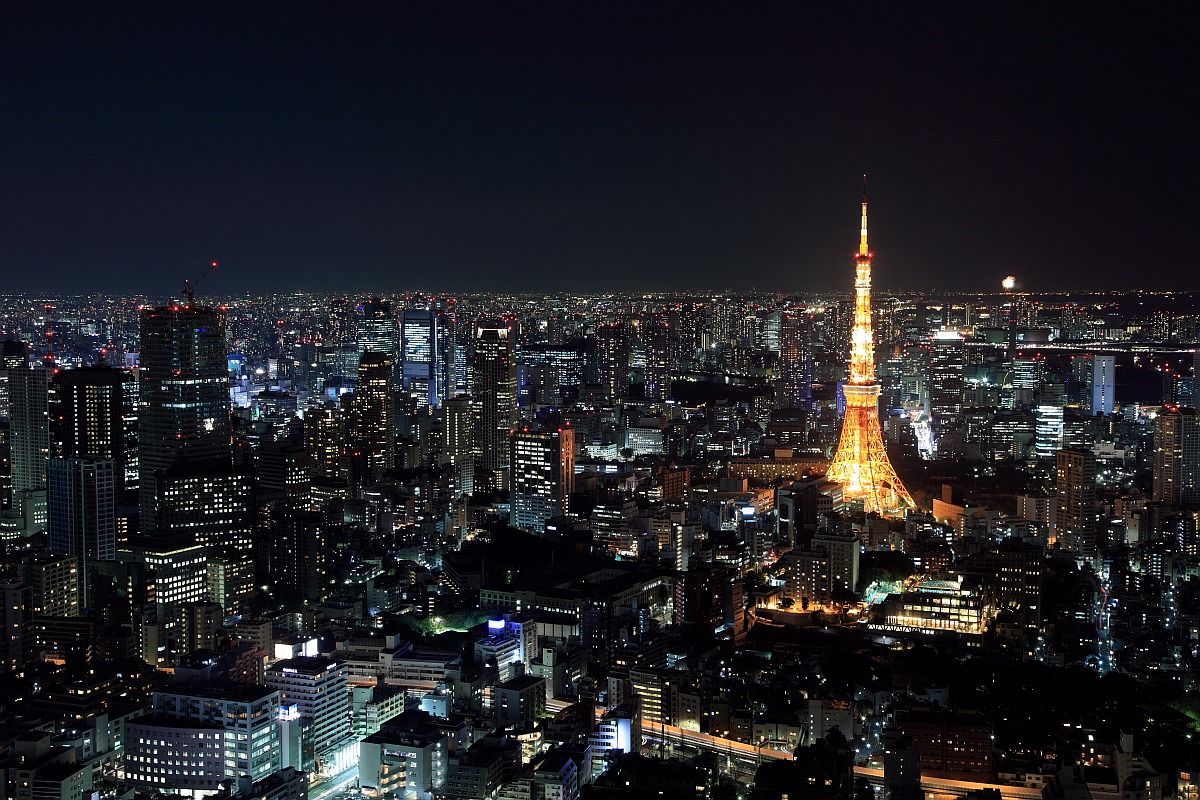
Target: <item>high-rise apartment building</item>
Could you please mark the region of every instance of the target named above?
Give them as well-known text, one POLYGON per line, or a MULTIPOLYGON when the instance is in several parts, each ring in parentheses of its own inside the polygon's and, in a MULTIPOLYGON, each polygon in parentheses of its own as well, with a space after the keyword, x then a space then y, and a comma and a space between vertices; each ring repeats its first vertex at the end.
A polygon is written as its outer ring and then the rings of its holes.
POLYGON ((305 414, 303 423, 304 443, 308 456, 308 465, 313 478, 339 480, 345 477, 344 453, 345 441, 345 416, 342 409, 335 405, 326 404, 315 408, 310 408, 305 414))
POLYGON ((1158 415, 1153 454, 1153 500, 1175 506, 1200 507, 1200 416, 1194 408, 1168 408, 1158 415))
POLYGON ((448 399, 443 405, 442 445, 439 462, 453 471, 451 490, 456 497, 473 491, 474 473, 480 454, 478 441, 479 427, 478 402, 465 394, 448 399))
POLYGON ((639 328, 639 337, 644 360, 643 371, 645 398, 653 400, 663 400, 670 396, 671 386, 671 333, 668 322, 659 314, 647 314, 641 318, 639 328))
POLYGON ((597 325, 596 332, 600 382, 603 393, 608 397, 622 400, 628 396, 629 376, 630 346, 626 326, 623 321, 612 321, 597 325))
POLYGON ((775 384, 775 405, 779 408, 810 409, 812 404, 813 363, 811 322, 807 314, 801 311, 790 310, 779 313, 779 363, 777 371, 778 377, 775 384))
POLYGON ((18 579, 0 580, 0 600, 3 604, 0 610, 0 670, 10 674, 20 671, 32 656, 33 627, 32 629, 34 606, 32 588, 28 583, 18 579))
POLYGON ((1098 524, 1098 511, 1096 495, 1097 464, 1094 454, 1088 450, 1064 449, 1057 452, 1056 461, 1056 481, 1057 491, 1055 521, 1055 529, 1058 549, 1079 553, 1089 557, 1096 555, 1096 535, 1098 524))

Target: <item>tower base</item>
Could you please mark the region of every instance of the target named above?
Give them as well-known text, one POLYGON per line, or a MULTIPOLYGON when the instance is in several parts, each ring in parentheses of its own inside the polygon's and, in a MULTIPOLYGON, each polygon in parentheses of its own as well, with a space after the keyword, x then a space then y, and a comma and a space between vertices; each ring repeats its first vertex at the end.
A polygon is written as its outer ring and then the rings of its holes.
POLYGON ((916 505, 903 485, 888 458, 883 442, 878 413, 879 388, 877 384, 860 385, 848 384, 843 387, 846 404, 846 410, 838 446, 826 477, 842 485, 844 499, 863 502, 865 511, 885 515, 896 515, 916 505))

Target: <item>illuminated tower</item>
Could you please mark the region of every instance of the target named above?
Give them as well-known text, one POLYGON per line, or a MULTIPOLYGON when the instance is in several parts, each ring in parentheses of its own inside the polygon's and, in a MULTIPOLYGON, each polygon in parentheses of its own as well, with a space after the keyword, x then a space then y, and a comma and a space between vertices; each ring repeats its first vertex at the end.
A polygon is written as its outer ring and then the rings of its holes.
POLYGON ((861 207, 861 225, 859 249, 855 257, 856 268, 854 321, 851 335, 850 378, 843 388, 847 406, 837 450, 827 476, 842 485, 844 497, 849 500, 861 500, 867 512, 890 514, 915 505, 889 461, 883 444, 878 411, 879 386, 875 377, 870 291, 872 254, 868 247, 867 220, 867 203, 864 178, 864 194, 861 207))

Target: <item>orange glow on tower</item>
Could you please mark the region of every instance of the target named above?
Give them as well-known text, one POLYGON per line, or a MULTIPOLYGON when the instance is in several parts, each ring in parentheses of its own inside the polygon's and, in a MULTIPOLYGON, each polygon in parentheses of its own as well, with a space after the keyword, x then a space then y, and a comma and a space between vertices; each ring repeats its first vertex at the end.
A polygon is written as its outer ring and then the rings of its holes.
POLYGON ((843 388, 846 410, 838 445, 827 476, 842 485, 844 497, 849 500, 861 500, 866 511, 882 514, 896 514, 916 506, 889 461, 883 442, 878 410, 879 388, 875 376, 870 294, 872 254, 868 246, 867 205, 864 175, 864 192, 861 207, 860 243, 855 258, 855 312, 851 337, 850 378, 843 388))

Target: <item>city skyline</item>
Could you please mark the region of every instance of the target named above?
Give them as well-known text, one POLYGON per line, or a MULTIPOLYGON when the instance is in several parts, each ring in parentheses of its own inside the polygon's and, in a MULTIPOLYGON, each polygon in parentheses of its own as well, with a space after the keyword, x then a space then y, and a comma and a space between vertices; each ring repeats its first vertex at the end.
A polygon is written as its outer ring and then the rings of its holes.
POLYGON ((1198 156, 1181 119, 1200 85, 1188 7, 1109 11, 1101 6, 817 5, 324 5, 299 3, 9 6, 0 35, 0 800, 1200 800, 1200 287, 1186 239, 1197 218, 1198 156))

